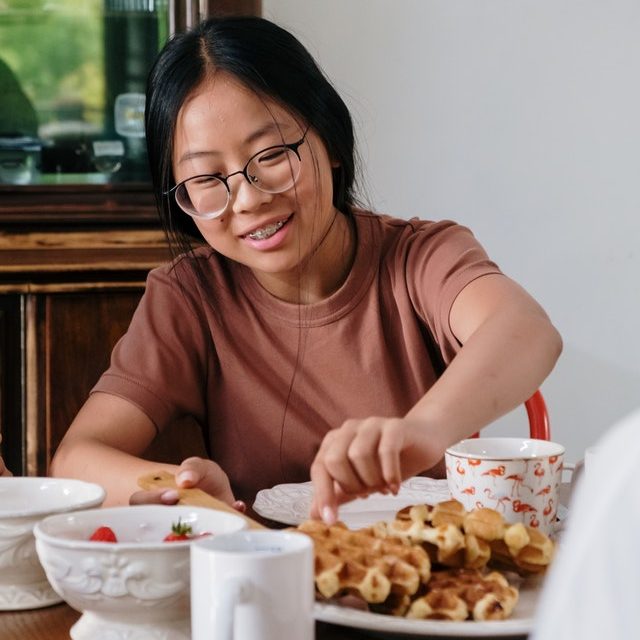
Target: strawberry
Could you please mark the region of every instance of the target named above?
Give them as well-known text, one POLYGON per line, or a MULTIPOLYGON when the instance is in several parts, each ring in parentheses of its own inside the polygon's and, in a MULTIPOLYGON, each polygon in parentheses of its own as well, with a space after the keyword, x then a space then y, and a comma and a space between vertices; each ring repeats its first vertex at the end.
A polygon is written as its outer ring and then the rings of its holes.
POLYGON ((118 541, 115 534, 111 528, 107 526, 100 526, 93 532, 89 539, 89 540, 93 541, 114 543, 118 541))
POLYGON ((193 534, 191 525, 181 523, 180 518, 177 523, 173 523, 171 528, 171 532, 165 536, 163 541, 168 542, 183 541, 191 539, 193 534))

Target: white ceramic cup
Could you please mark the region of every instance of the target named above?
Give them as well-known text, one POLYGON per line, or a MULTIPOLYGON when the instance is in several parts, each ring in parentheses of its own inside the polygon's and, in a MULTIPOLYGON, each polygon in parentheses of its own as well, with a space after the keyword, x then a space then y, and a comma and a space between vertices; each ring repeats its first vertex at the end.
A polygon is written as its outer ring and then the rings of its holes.
POLYGON ((448 484, 451 495, 469 510, 476 508, 490 508, 500 512, 508 523, 521 523, 549 534, 555 530, 559 488, 562 478, 563 461, 565 449, 560 444, 544 440, 498 437, 481 437, 461 441, 446 450, 445 457, 448 484))
POLYGON ((265 530, 249 530, 196 541, 191 546, 191 616, 193 640, 282 640, 289 637, 298 640, 312 640, 315 634, 314 608, 314 552, 311 538, 302 533, 265 530))

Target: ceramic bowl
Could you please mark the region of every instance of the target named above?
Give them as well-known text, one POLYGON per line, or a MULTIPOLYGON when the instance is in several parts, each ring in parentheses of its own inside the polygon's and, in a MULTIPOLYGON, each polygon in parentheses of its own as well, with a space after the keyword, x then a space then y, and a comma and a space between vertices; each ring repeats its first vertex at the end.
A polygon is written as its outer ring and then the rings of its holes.
POLYGON ((0 610, 15 610, 36 608, 60 602, 61 598, 51 587, 37 557, 33 529, 37 522, 49 515, 100 506, 105 498, 105 490, 98 485, 77 480, 39 477, 2 477, 0 481, 0 610))
POLYGON ((72 640, 190 640, 190 546, 193 541, 165 542, 164 537, 178 520, 191 526, 194 534, 208 533, 215 535, 234 532, 246 528, 245 519, 233 514, 200 507, 151 505, 105 508, 49 517, 38 523, 34 531, 38 555, 52 586, 69 605, 83 614, 71 630, 72 640), (118 538, 116 543, 89 541, 93 532, 100 526, 109 526, 118 538))

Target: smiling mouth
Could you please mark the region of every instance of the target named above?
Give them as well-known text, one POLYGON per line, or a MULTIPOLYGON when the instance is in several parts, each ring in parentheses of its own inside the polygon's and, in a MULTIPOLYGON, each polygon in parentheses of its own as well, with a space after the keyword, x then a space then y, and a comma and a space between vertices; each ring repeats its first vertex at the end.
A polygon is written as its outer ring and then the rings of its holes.
POLYGON ((270 224, 245 235, 245 237, 255 240, 264 240, 272 236, 279 230, 287 223, 289 218, 270 224))

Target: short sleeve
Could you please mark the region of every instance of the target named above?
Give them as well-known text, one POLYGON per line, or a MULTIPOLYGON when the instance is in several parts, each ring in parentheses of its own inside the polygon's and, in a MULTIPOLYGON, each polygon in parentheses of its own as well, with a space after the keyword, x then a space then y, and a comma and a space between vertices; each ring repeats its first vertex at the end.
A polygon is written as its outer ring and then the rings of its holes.
POLYGON ((109 393, 124 398, 139 407, 153 422, 158 430, 180 416, 189 415, 205 423, 205 393, 207 374, 207 356, 211 348, 211 340, 202 308, 191 299, 189 291, 198 287, 181 286, 178 278, 188 274, 186 269, 180 269, 180 275, 175 267, 168 265, 149 272, 145 292, 133 316, 127 332, 114 347, 109 367, 92 390, 109 393))
POLYGON ((501 273, 500 269, 488 256, 486 252, 469 229, 450 221, 430 223, 420 223, 416 221, 416 228, 406 253, 406 274, 407 284, 414 309, 428 327, 439 346, 446 364, 450 362, 461 347, 450 327, 449 316, 454 301, 458 295, 469 283, 478 278, 490 274, 501 273))

